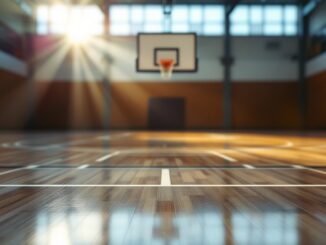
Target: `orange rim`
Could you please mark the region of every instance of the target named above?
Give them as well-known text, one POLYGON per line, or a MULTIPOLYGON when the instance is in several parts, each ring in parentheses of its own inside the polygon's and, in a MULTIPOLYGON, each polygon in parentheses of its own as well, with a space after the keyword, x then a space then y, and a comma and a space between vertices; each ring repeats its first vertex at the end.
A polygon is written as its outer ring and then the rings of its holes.
POLYGON ((165 70, 169 70, 173 65, 174 64, 174 60, 172 59, 161 59, 160 62, 161 67, 165 70))

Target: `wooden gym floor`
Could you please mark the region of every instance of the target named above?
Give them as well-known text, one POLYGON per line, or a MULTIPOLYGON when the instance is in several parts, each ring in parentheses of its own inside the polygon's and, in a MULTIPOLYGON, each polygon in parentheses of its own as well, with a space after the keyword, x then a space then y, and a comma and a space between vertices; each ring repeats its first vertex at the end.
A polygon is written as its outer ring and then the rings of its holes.
POLYGON ((318 134, 269 133, 153 132, 125 132, 99 133, 56 133, 0 134, 0 244, 195 244, 274 244, 326 244, 326 135, 318 134))

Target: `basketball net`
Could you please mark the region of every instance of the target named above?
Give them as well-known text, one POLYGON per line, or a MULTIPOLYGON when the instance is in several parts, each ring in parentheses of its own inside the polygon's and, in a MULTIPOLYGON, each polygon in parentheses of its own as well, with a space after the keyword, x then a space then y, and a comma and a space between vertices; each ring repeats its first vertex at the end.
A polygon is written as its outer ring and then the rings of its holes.
POLYGON ((161 77, 165 79, 169 79, 171 78, 174 67, 175 61, 172 59, 167 58, 165 59, 160 59, 159 62, 160 69, 161 75, 161 77))

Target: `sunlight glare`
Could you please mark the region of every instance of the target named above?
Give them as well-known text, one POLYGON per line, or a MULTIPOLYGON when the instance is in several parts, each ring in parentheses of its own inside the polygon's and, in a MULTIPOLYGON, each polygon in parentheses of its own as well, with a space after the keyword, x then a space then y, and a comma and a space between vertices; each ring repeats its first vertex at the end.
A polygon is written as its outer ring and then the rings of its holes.
POLYGON ((90 33, 87 28, 83 27, 82 26, 81 24, 77 24, 72 28, 70 32, 67 33, 67 35, 71 43, 78 44, 82 44, 88 41, 92 35, 90 33))
POLYGON ((86 20, 83 15, 82 8, 78 7, 77 7, 73 9, 72 8, 71 14, 68 25, 68 30, 67 35, 71 43, 80 44, 84 43, 90 38, 91 34, 91 27, 86 21, 86 20))

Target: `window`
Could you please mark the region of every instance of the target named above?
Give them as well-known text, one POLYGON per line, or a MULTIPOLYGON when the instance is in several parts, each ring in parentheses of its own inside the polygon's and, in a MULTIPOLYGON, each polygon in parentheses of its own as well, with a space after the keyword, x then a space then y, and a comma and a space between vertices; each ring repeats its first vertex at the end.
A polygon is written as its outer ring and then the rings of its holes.
POLYGON ((287 35, 292 36, 297 34, 297 6, 285 5, 238 5, 231 15, 231 32, 233 35, 240 36, 256 35, 263 36, 278 36, 287 35))
POLYGON ((47 34, 49 30, 48 29, 48 23, 49 11, 48 7, 44 6, 39 6, 37 9, 36 15, 37 21, 37 33, 40 34, 47 34))
POLYGON ((298 30, 297 31, 298 13, 297 7, 293 6, 286 6, 284 9, 284 26, 285 24, 284 33, 286 35, 296 35, 298 30))
MULTIPOLYGON (((163 26, 163 22, 164 18, 162 9, 160 5, 147 5, 145 8, 145 13, 144 18, 145 18, 144 22, 143 31, 148 32, 160 32, 164 31, 163 26)), ((141 29, 141 28, 142 27, 138 28, 141 29)))
POLYGON ((231 34, 236 35, 243 35, 248 36, 250 32, 249 29, 249 8, 246 6, 238 6, 231 15, 231 24, 232 22, 231 29, 231 34))
MULTIPOLYGON (((122 36, 135 35, 140 32, 195 32, 199 35, 211 36, 220 36, 224 34, 224 7, 221 5, 173 5, 171 17, 164 16, 162 6, 150 4, 126 4, 122 5, 116 4, 111 6, 109 10, 110 22, 110 31, 111 35, 122 36)), ((292 5, 238 5, 233 11, 231 15, 231 34, 237 36, 292 36, 297 34, 298 10, 296 6, 292 5)), ((70 31, 78 26, 85 29, 93 35, 99 35, 104 33, 104 16, 100 9, 95 5, 70 5, 70 7, 63 5, 41 5, 37 7, 37 33, 42 35, 51 34, 63 34, 70 31)))
MULTIPOLYGON (((37 7, 36 11, 37 27, 37 33, 42 35, 53 34, 65 34, 71 32, 78 32, 80 29, 90 35, 100 35, 104 33, 104 16, 100 9, 95 5, 75 5, 71 6, 61 5, 42 5, 37 7)), ((115 18, 119 18, 118 14, 115 18)))
POLYGON ((179 5, 179 6, 174 7, 171 15, 171 28, 172 32, 190 32, 190 26, 188 21, 189 19, 189 14, 188 7, 183 5, 179 5))
POLYGON ((265 17, 264 21, 265 21, 263 30, 265 35, 274 35, 278 36, 283 34, 283 25, 282 23, 283 19, 282 10, 283 10, 281 6, 266 6, 264 9, 264 17, 265 17))
POLYGON ((174 6, 170 17, 166 18, 163 13, 162 5, 114 5, 110 7, 110 33, 113 35, 125 36, 126 35, 135 35, 139 32, 161 32, 165 31, 178 32, 195 32, 201 35, 222 35, 224 32, 224 8, 220 5, 180 5, 174 6), (116 12, 121 14, 115 14, 116 12))
MULTIPOLYGON (((218 36, 224 34, 224 7, 221 5, 178 5, 173 7, 171 17, 166 19, 163 13, 163 8, 159 5, 112 5, 110 9, 111 26, 110 31, 112 35, 134 35, 140 32, 160 32, 164 31, 179 32, 195 32, 199 35, 213 35, 218 36)), ((296 35, 297 31, 297 7, 289 5, 238 5, 231 15, 231 34, 238 36, 245 36, 254 35, 265 36, 296 35)))
POLYGON ((201 34, 206 35, 223 35, 224 33, 224 7, 220 6, 211 6, 207 5, 209 6, 205 6, 203 10, 204 14, 203 33, 201 34))

